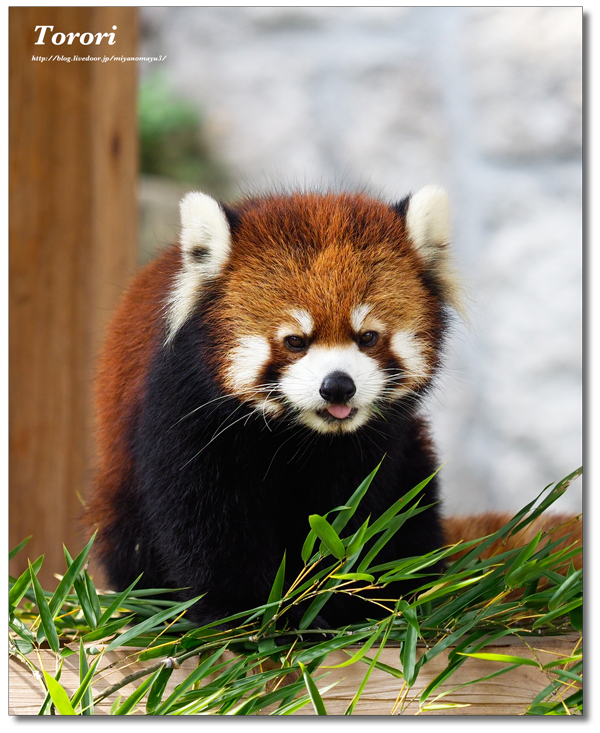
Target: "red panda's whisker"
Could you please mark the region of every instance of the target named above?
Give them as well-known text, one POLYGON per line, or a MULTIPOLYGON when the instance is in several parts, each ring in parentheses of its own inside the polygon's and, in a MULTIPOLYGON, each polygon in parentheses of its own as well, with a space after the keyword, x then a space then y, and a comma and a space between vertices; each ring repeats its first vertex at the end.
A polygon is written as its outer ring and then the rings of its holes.
POLYGON ((236 398, 232 395, 227 394, 213 399, 195 408, 182 417, 172 424, 170 429, 174 427, 195 413, 204 408, 219 401, 229 399, 234 399, 236 398))
POLYGON ((184 468, 196 458, 213 442, 221 435, 236 424, 243 420, 247 420, 249 417, 248 415, 244 415, 232 423, 226 426, 220 431, 212 436, 210 440, 182 466, 180 470, 184 468))
POLYGON ((258 385, 250 390, 250 388, 238 390, 238 394, 226 394, 210 400, 195 408, 182 417, 177 420, 171 427, 178 425, 181 422, 200 410, 205 408, 210 405, 223 400, 234 400, 238 398, 240 394, 252 396, 259 393, 262 390, 271 389, 271 393, 277 390, 279 386, 272 383, 267 383, 263 385, 258 385))
POLYGON ((295 432, 285 440, 281 443, 271 458, 271 460, 263 478, 263 482, 265 480, 277 455, 282 448, 294 437, 295 437, 295 432))

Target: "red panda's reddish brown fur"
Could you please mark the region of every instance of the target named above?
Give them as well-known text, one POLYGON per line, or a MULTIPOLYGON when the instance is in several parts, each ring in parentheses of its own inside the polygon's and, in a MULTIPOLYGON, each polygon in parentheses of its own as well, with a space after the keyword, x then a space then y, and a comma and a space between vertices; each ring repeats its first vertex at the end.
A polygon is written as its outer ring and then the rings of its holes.
MULTIPOLYGON (((519 532, 511 536, 504 542, 498 540, 483 551, 479 557, 489 558, 513 548, 525 546, 529 542, 541 531, 549 536, 549 542, 564 535, 565 540, 559 544, 557 549, 562 549, 573 544, 581 546, 582 540, 582 525, 580 517, 576 517, 565 514, 548 513, 541 515, 519 532)), ((447 544, 452 545, 462 541, 467 541, 485 537, 497 531, 509 522, 513 515, 508 513, 488 512, 480 514, 448 517, 444 520, 443 527, 447 544)), ((566 561, 565 566, 572 560, 574 567, 579 570, 582 566, 582 555, 578 554, 566 561)), ((462 556, 472 548, 457 553, 449 559, 454 559, 462 556)))
MULTIPOLYGON (((165 307, 164 297, 180 265, 181 256, 178 247, 171 247, 161 256, 139 272, 124 295, 111 323, 98 366, 98 375, 95 385, 97 471, 94 490, 88 502, 83 520, 91 530, 109 525, 115 518, 116 505, 115 496, 132 461, 129 440, 130 422, 142 400, 150 361, 164 336, 162 321, 165 307)), ((102 545, 103 535, 99 534, 98 545, 102 545)))

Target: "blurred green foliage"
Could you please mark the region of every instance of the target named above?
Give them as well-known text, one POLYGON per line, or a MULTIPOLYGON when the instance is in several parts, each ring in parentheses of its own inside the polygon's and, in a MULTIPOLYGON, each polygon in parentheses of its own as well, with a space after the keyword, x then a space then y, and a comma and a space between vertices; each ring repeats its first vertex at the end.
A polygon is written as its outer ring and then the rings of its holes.
POLYGON ((156 73, 142 80, 139 87, 138 104, 138 115, 140 150, 140 170, 142 174, 158 175, 206 189, 216 194, 225 194, 229 185, 229 179, 225 167, 211 151, 205 138, 202 119, 197 109, 189 101, 176 97, 163 74, 156 73))

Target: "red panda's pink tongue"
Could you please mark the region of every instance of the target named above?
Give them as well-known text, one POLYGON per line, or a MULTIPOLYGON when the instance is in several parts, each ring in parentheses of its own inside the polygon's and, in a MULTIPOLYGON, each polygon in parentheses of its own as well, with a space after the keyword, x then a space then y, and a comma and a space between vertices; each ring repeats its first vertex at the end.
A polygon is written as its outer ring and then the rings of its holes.
POLYGON ((347 417, 350 413, 352 409, 350 406, 344 405, 331 405, 326 408, 329 413, 334 417, 339 419, 343 419, 347 417))

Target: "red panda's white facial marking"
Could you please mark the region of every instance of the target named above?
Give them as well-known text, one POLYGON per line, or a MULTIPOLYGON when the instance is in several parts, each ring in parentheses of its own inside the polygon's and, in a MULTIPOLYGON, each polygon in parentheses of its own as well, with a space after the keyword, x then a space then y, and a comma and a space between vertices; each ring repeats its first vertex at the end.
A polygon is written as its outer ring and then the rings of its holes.
POLYGON ((229 354, 228 379, 233 389, 243 394, 257 389, 258 384, 258 378, 264 366, 268 361, 270 356, 270 347, 269 342, 265 337, 258 335, 241 336, 236 345, 229 354))
POLYGON ((290 338, 297 337, 306 340, 310 339, 314 329, 314 322, 309 312, 305 309, 295 308, 290 311, 290 319, 280 326, 277 332, 277 337, 279 341, 284 342, 290 338))
POLYGON ((393 334, 390 344, 390 348, 400 360, 404 367, 408 378, 408 385, 402 385, 398 388, 404 392, 408 391, 409 385, 413 386, 425 383, 431 375, 431 368, 425 356, 424 347, 417 336, 409 330, 404 329, 400 329, 393 334))
POLYGON ((353 431, 372 417, 372 405, 380 395, 385 383, 385 378, 376 360, 364 354, 356 344, 334 347, 316 345, 310 348, 304 356, 285 368, 279 383, 285 400, 297 414, 299 421, 320 432, 353 431))
POLYGON ((236 345, 228 355, 227 378, 233 392, 239 396, 242 400, 253 404, 257 410, 263 413, 273 415, 279 415, 283 410, 282 406, 268 396, 273 390, 273 385, 260 384, 260 376, 270 359, 271 351, 268 339, 259 335, 241 336, 236 345))
POLYGON ((291 315, 298 325, 305 336, 310 337, 314 329, 314 322, 309 312, 304 309, 292 309, 291 315))
MULTIPOLYGON (((360 304, 353 309, 351 313, 350 319, 353 331, 358 334, 363 330, 363 326, 367 317, 372 312, 372 307, 367 304, 360 304)), ((376 324, 375 327, 371 322, 370 326, 376 328, 376 324)))

